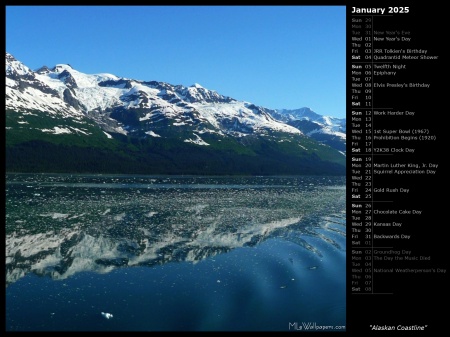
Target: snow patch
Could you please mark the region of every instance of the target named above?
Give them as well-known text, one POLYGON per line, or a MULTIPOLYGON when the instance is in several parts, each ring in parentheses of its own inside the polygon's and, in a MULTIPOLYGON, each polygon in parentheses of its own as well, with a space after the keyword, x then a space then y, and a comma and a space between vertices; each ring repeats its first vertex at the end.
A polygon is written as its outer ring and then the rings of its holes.
POLYGON ((196 139, 185 139, 184 142, 188 142, 193 143, 199 145, 207 146, 211 144, 206 143, 202 138, 201 140, 201 137, 194 133, 193 135, 196 136, 196 139))
POLYGON ((161 136, 152 131, 148 131, 144 133, 147 134, 153 137, 161 137, 161 136))
POLYGON ((108 139, 112 139, 113 137, 109 134, 107 132, 103 131, 103 132, 107 137, 108 139))
POLYGON ((73 132, 70 129, 66 128, 55 127, 52 129, 41 129, 42 132, 44 132, 56 134, 70 134, 73 132))

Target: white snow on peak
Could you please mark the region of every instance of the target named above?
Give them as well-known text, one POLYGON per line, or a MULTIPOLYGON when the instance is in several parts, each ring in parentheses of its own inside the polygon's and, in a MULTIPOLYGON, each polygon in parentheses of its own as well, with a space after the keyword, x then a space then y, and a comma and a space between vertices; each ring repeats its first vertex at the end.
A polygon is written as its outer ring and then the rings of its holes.
POLYGON ((73 69, 69 66, 67 66, 66 70, 70 73, 75 80, 78 86, 82 88, 97 87, 98 85, 98 77, 94 75, 91 75, 85 74, 73 69))
POLYGON ((342 132, 336 131, 335 131, 330 127, 327 126, 321 129, 316 129, 311 131, 306 134, 307 136, 311 136, 316 133, 319 133, 333 135, 339 137, 343 139, 346 139, 346 134, 342 132))
POLYGON ((14 73, 14 72, 18 74, 19 75, 25 75, 29 73, 32 73, 32 70, 19 61, 15 60, 12 55, 8 54, 7 53, 7 60, 9 58, 14 60, 7 61, 6 62, 6 67, 5 65, 6 71, 6 75, 9 75, 14 73))
POLYGON ((112 74, 106 73, 99 73, 97 74, 93 74, 94 77, 96 77, 98 82, 109 80, 117 80, 121 79, 117 76, 112 74))
POLYGON ((62 71, 67 70, 76 82, 77 87, 73 88, 76 97, 83 102, 86 111, 90 111, 98 108, 105 109, 113 105, 120 103, 120 96, 124 93, 123 89, 111 87, 102 87, 97 84, 107 80, 118 80, 118 77, 107 73, 93 74, 91 75, 80 72, 67 65, 57 65, 54 71, 47 74, 35 74, 36 78, 44 83, 51 88, 55 90, 59 93, 60 98, 64 97, 64 92, 67 88, 67 86, 58 76, 62 71))
POLYGON ((60 73, 64 71, 65 70, 73 70, 73 68, 68 64, 57 64, 56 66, 55 64, 54 71, 60 73))
MULTIPOLYGON (((37 80, 55 91, 59 96, 41 91, 32 87, 27 87, 19 92, 18 83, 12 78, 7 78, 7 107, 20 108, 24 109, 29 108, 54 112, 63 111, 67 114, 83 116, 87 113, 97 110, 104 111, 113 107, 120 106, 126 109, 137 108, 150 109, 138 117, 139 121, 151 124, 156 123, 163 119, 171 119, 171 126, 195 125, 193 118, 197 118, 202 122, 208 122, 210 127, 205 128, 219 134, 232 134, 239 137, 254 133, 266 134, 269 130, 299 135, 303 134, 300 130, 273 118, 269 113, 262 108, 256 107, 249 102, 232 100, 226 103, 214 103, 213 101, 221 99, 221 95, 196 83, 189 87, 183 87, 179 90, 167 84, 156 86, 136 80, 128 80, 108 73, 88 74, 77 71, 67 64, 59 64, 45 73, 34 73, 12 57, 7 58, 6 65, 18 72, 24 73, 31 72, 37 80), (66 103, 68 88, 73 97, 80 102, 80 108, 74 108, 66 103), (72 80, 68 79, 69 75, 62 77, 63 72, 69 73, 72 80), (172 100, 179 101, 183 104, 172 103, 172 100), (106 81, 111 83, 99 84, 106 81)), ((209 145, 200 138, 199 131, 195 138, 185 140, 201 145, 209 145)), ((326 125, 333 125, 333 120, 325 119, 326 125)), ((156 133, 148 132, 148 136, 159 137, 156 133)), ((328 132, 337 131, 330 128, 328 132)))
POLYGON ((328 116, 323 116, 323 119, 322 117, 324 124, 329 125, 333 125, 333 124, 330 117, 328 116))
POLYGON ((302 132, 296 128, 271 118, 268 114, 255 114, 252 110, 248 108, 246 102, 237 101, 230 103, 192 103, 196 110, 200 112, 202 118, 206 119, 215 127, 221 129, 219 120, 227 120, 237 122, 248 127, 256 131, 258 131, 269 128, 275 131, 286 132, 294 134, 302 134, 302 132))

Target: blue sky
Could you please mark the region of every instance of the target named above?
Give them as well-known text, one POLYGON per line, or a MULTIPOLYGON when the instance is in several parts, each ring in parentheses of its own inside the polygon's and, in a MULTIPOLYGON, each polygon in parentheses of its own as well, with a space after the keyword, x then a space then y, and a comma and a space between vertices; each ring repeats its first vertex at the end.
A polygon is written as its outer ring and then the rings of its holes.
POLYGON ((319 114, 345 118, 345 6, 6 6, 6 51, 33 70, 45 65, 51 67, 60 63, 69 63, 74 69, 88 74, 109 73, 122 77, 148 81, 153 80, 188 86, 197 83, 220 94, 272 109, 309 107, 319 114))

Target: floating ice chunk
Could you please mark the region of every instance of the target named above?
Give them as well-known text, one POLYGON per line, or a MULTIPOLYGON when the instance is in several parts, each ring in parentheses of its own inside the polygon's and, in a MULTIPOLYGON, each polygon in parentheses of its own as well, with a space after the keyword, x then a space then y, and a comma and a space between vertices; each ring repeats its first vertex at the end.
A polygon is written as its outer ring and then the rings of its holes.
POLYGON ((59 213, 53 212, 55 213, 39 214, 39 215, 43 217, 49 216, 50 217, 53 219, 57 219, 66 218, 70 215, 69 214, 65 214, 59 213))
POLYGON ((106 210, 102 213, 101 214, 101 215, 105 215, 109 213, 111 210, 112 209, 108 209, 106 210))
POLYGON ((115 216, 114 215, 114 220, 119 221, 123 220, 124 219, 126 215, 125 213, 120 213, 122 214, 119 214, 115 216))
POLYGON ((109 319, 113 318, 113 315, 110 313, 101 312, 101 315, 107 319, 109 319))
POLYGON ((144 215, 147 217, 151 217, 159 213, 157 212, 150 211, 150 212, 144 215))

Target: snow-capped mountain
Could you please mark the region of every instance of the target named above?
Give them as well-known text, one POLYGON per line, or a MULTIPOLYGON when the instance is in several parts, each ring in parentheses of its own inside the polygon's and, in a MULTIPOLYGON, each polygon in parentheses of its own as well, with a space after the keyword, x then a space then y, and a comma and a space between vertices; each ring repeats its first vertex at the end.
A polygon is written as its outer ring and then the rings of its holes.
POLYGON ((38 77, 36 73, 20 62, 15 59, 12 55, 6 53, 6 107, 17 111, 22 110, 29 110, 34 109, 56 113, 76 118, 83 116, 80 111, 65 102, 60 98, 70 94, 62 92, 62 96, 50 87, 38 77))
MULTIPOLYGON (((174 148, 173 142, 191 144, 197 146, 227 149, 237 153, 255 154, 255 148, 260 148, 262 142, 291 144, 291 153, 296 148, 304 155, 325 152, 322 159, 328 160, 337 154, 330 154, 334 150, 321 143, 311 142, 312 138, 307 136, 295 125, 290 125, 281 118, 283 111, 277 115, 271 110, 225 96, 196 84, 189 87, 154 81, 144 81, 118 77, 108 73, 94 74, 85 74, 74 69, 69 64, 59 64, 51 68, 44 66, 34 72, 10 54, 6 53, 6 81, 7 145, 27 144, 31 141, 44 140, 48 143, 83 146, 94 143, 95 147, 100 146, 110 148, 119 140, 123 144, 125 140, 140 148, 144 147, 148 150, 155 149, 155 144, 162 141, 174 148), (65 135, 68 139, 63 139, 60 135, 65 135)), ((344 163, 345 157, 330 160, 344 163)), ((159 161, 163 160, 158 152, 159 161)))
POLYGON ((306 135, 312 138, 346 153, 346 118, 342 119, 329 116, 323 116, 316 113, 309 108, 304 107, 302 108, 293 110, 283 109, 271 111, 271 115, 275 118, 299 129, 306 135))
POLYGON ((102 74, 88 75, 73 69, 70 65, 60 64, 50 69, 45 66, 34 72, 18 61, 12 55, 6 54, 7 91, 6 96, 6 107, 12 109, 33 109, 60 113, 73 116, 91 116, 101 123, 109 124, 108 119, 112 118, 120 122, 122 128, 115 131, 126 133, 136 133, 143 137, 142 132, 151 137, 157 137, 159 131, 169 123, 172 127, 189 126, 193 129, 190 137, 184 140, 197 139, 197 144, 207 145, 201 139, 200 134, 209 133, 225 134, 241 137, 254 132, 264 134, 271 131, 301 134, 299 130, 274 119, 265 109, 246 102, 240 102, 207 89, 197 84, 188 87, 153 81, 149 82, 120 78, 110 74, 102 74))

